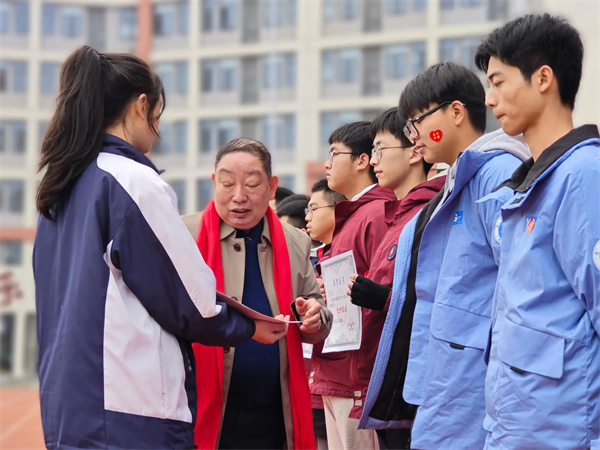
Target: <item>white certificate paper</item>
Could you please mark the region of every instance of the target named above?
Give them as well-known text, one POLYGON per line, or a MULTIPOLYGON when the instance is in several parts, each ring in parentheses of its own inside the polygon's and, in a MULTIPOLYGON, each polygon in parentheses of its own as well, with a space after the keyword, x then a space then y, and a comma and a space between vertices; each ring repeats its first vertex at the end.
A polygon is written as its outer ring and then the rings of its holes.
POLYGON ((347 294, 350 276, 356 273, 356 268, 352 250, 346 252, 321 262, 321 273, 326 295, 327 306, 333 315, 333 321, 331 331, 324 344, 323 353, 355 350, 360 349, 362 333, 362 316, 360 307, 352 304, 350 298, 347 294))

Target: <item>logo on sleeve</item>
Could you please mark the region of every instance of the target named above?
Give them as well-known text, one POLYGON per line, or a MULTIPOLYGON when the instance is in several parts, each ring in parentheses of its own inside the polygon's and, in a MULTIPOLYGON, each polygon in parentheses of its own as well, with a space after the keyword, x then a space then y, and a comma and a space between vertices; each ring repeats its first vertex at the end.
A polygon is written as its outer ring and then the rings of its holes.
POLYGON ((502 217, 499 217, 496 222, 495 224, 494 233, 494 237, 496 241, 496 242, 500 244, 502 240, 502 217))
POLYGON ((393 244, 390 248, 387 254, 387 260, 390 261, 394 259, 396 255, 397 251, 397 244, 393 244))
POLYGON ((600 239, 595 245, 593 249, 593 260, 594 264, 599 271, 600 271, 600 239))
POLYGON ((457 211, 454 216, 452 225, 457 225, 462 223, 463 219, 463 211, 457 211))
POLYGON ((525 226, 525 233, 531 233, 536 225, 537 217, 526 217, 525 226))

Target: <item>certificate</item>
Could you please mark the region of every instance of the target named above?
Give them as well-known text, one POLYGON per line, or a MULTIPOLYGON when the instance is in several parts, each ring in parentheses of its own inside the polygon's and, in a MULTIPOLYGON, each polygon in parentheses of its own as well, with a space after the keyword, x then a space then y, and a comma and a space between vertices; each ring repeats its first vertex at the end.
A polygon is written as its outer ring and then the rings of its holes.
POLYGON ((352 304, 350 298, 347 294, 350 276, 356 273, 356 268, 352 250, 346 252, 321 262, 321 272, 325 290, 327 305, 333 316, 331 331, 324 344, 323 353, 327 353, 352 350, 360 349, 362 334, 362 316, 360 307, 352 304))

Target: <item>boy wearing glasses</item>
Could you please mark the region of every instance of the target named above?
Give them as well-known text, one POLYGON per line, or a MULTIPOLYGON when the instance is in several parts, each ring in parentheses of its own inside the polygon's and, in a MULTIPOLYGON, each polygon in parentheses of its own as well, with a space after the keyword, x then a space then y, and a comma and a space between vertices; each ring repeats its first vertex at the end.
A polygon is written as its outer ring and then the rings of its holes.
POLYGON ((546 14, 521 17, 492 32, 479 47, 475 59, 477 66, 486 72, 491 87, 486 100, 506 133, 513 135, 522 133, 534 156, 521 166, 505 184, 515 195, 501 209, 504 233, 496 294, 486 386, 486 449, 517 448, 574 449, 600 448, 600 138, 597 125, 585 125, 574 129, 572 114, 582 72, 583 46, 579 33, 563 19, 546 14))
MULTIPOLYGON (((328 256, 335 256, 352 249, 358 273, 364 275, 369 271, 375 251, 387 229, 385 222, 385 202, 394 199, 394 191, 379 186, 370 162, 370 155, 373 143, 369 130, 369 122, 357 122, 344 125, 334 131, 330 137, 330 156, 325 165, 328 187, 350 199, 335 204, 335 228, 328 256)), ((313 346, 313 375, 309 380, 312 394, 323 395, 325 412, 328 446, 335 449, 377 449, 377 438, 373 430, 357 430, 358 420, 370 374, 363 366, 375 355, 376 347, 370 347, 370 334, 379 333, 385 316, 384 312, 362 309, 362 336, 361 347, 357 350, 322 354, 322 344, 313 346)))
MULTIPOLYGON (((427 181, 427 175, 432 166, 423 159, 421 154, 414 151, 414 144, 405 137, 402 130, 404 123, 399 117, 397 108, 391 108, 374 119, 369 129, 373 142, 370 162, 373 167, 380 187, 394 190, 396 199, 385 204, 385 220, 387 231, 374 254, 368 276, 354 275, 349 285, 349 293, 353 303, 364 308, 387 312, 394 274, 394 268, 397 252, 399 235, 406 224, 437 194, 444 184, 444 175, 427 181)), ((410 417, 402 423, 396 423, 387 429, 377 429, 377 433, 380 449, 399 449, 408 448, 411 424, 414 417, 414 408, 412 408, 410 417)), ((383 320, 372 327, 366 345, 377 349, 383 324, 383 320)), ((375 351, 364 362, 364 373, 371 373, 375 360, 375 351)), ((387 418, 392 419, 395 413, 390 413, 387 418)), ((376 427, 370 425, 362 428, 372 429, 376 427)), ((366 398, 366 391, 361 395, 366 398)))
POLYGON ((529 156, 524 144, 499 131, 484 135, 486 124, 485 91, 477 75, 462 66, 449 62, 433 65, 410 82, 402 93, 399 104, 399 115, 408 119, 404 128, 406 135, 428 163, 447 163, 450 167, 443 190, 424 211, 423 226, 417 260, 413 294, 416 298, 403 396, 407 403, 419 406, 412 429, 411 448, 447 450, 481 448, 485 440, 485 432, 482 426, 485 411, 483 390, 486 370, 483 355, 488 339, 493 295, 498 270, 499 246, 501 239, 500 205, 511 195, 505 189, 494 201, 478 202, 508 177, 521 162, 529 156))

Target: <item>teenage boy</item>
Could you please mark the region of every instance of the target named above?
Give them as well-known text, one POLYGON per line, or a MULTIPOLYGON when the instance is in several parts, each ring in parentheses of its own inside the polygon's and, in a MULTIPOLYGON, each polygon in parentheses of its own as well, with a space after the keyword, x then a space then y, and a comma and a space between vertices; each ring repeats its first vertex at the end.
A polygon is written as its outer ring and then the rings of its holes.
MULTIPOLYGON (((483 203, 477 202, 509 176, 529 154, 524 144, 499 131, 484 135, 486 124, 485 91, 478 77, 465 67, 449 62, 434 65, 420 74, 407 85, 400 98, 399 115, 407 119, 404 131, 428 163, 443 162, 451 166, 441 195, 424 211, 429 219, 422 232, 416 267, 415 291, 416 297, 407 371, 403 391, 404 400, 410 404, 419 405, 413 426, 411 448, 422 449, 463 449, 481 448, 486 440, 482 424, 485 413, 483 392, 486 368, 483 357, 488 338, 499 251, 500 230, 499 211, 503 198, 483 203)), ((511 194, 506 189, 505 198, 511 194)))
MULTIPOLYGON (((376 249, 387 228, 385 224, 385 202, 394 199, 393 191, 379 187, 370 160, 372 141, 369 130, 369 122, 355 122, 343 126, 334 131, 329 139, 330 155, 325 165, 329 188, 340 193, 349 199, 335 204, 335 227, 329 255, 335 256, 352 249, 358 273, 364 275, 368 272, 376 249)), ((313 356, 313 378, 309 382, 312 393, 322 395, 325 409, 328 445, 333 449, 377 449, 377 438, 373 430, 357 430, 358 420, 370 374, 366 367, 377 349, 368 345, 370 332, 379 333, 386 313, 362 308, 362 342, 359 350, 322 354, 322 344, 314 347, 313 356)))
POLYGON ((531 448, 574 449, 599 448, 600 421, 600 138, 596 124, 573 128, 572 112, 582 73, 583 46, 578 32, 563 19, 544 14, 521 17, 492 32, 477 50, 476 63, 487 75, 491 87, 486 100, 508 135, 523 134, 533 157, 523 164, 504 185, 514 190, 514 197, 502 207, 503 237, 486 386, 486 448, 531 448))
MULTIPOLYGON (((374 169, 380 187, 387 188, 394 191, 396 199, 385 203, 385 221, 387 230, 373 256, 368 276, 354 275, 349 285, 349 293, 353 303, 362 307, 378 311, 387 310, 389 298, 391 292, 398 239, 405 224, 417 214, 442 188, 445 178, 439 177, 427 182, 427 175, 431 167, 414 148, 414 144, 407 139, 402 130, 404 122, 399 119, 397 107, 384 112, 374 119, 370 127, 370 133, 373 140, 373 147, 370 162, 374 169)), ((380 449, 399 449, 408 448, 411 420, 407 420, 399 427, 377 430, 380 449)), ((377 327, 373 327, 364 344, 374 349, 378 347, 383 321, 377 327)), ((364 366, 365 372, 369 373, 374 370, 375 352, 369 354, 364 366)), ((366 390, 361 396, 366 397, 366 390)), ((370 426, 362 428, 375 428, 370 426)))

